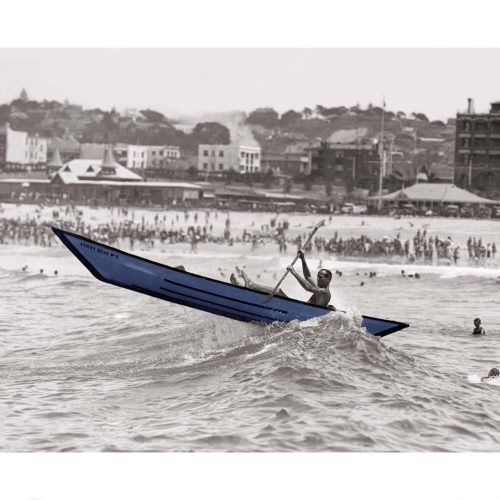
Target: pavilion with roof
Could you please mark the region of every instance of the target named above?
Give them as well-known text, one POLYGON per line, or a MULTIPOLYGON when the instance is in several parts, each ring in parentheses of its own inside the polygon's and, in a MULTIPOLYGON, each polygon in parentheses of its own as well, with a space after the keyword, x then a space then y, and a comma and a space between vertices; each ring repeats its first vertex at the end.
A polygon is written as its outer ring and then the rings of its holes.
MULTIPOLYGON (((500 205, 500 200, 493 200, 481 197, 477 195, 450 183, 430 183, 422 182, 381 196, 382 206, 387 207, 400 207, 406 204, 411 204, 415 207, 430 208, 444 207, 448 205, 466 206, 477 206, 500 205)), ((371 205, 376 205, 379 199, 378 195, 367 198, 371 205)))

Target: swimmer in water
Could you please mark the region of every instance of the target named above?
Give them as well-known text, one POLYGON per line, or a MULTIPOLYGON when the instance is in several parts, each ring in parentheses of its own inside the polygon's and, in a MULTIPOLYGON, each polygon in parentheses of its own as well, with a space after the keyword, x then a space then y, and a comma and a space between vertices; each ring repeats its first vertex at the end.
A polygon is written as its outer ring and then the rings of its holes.
POLYGON ((481 378, 481 382, 484 382, 489 380, 494 379, 500 376, 500 371, 496 368, 492 368, 489 372, 487 377, 483 377, 481 378))
POLYGON ((481 319, 479 318, 475 318, 473 323, 475 327, 472 333, 472 335, 485 335, 485 330, 481 325, 481 319))

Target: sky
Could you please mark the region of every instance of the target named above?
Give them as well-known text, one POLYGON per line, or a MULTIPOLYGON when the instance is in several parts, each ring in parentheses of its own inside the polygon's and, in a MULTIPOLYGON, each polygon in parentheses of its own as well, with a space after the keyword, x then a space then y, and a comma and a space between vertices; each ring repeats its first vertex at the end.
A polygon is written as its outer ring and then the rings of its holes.
POLYGON ((93 48, 89 49, 67 48, 37 48, 29 49, 1 48, 0 56, 0 103, 11 102, 24 87, 32 100, 68 100, 86 107, 155 109, 170 117, 239 110, 248 112, 258 107, 272 107, 281 113, 290 109, 301 110, 305 107, 326 106, 381 105, 384 98, 389 111, 423 112, 431 119, 446 119, 465 109, 468 97, 474 98, 476 111, 488 112, 490 102, 500 99, 500 48, 443 49, 427 48, 362 48, 358 49, 340 48, 156 48, 93 48))

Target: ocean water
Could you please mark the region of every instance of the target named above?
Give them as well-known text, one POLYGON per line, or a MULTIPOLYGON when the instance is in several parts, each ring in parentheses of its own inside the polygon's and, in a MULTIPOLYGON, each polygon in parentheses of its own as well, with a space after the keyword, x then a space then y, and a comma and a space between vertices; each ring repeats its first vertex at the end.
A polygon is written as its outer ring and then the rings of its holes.
MULTIPOLYGON (((500 368, 500 280, 498 267, 407 266, 337 260, 312 253, 309 260, 312 271, 320 265, 344 272, 332 280, 333 302, 347 311, 302 323, 268 327, 243 324, 107 285, 94 279, 61 243, 51 248, 0 245, 0 451, 24 452, 47 451, 298 451, 302 452, 459 451, 500 451, 500 386, 479 382, 494 365, 500 368), (367 334, 359 325, 361 314, 390 318, 410 323, 410 328, 380 339, 367 334), (480 316, 487 335, 479 338, 471 336, 473 317, 480 316), (420 272, 420 279, 401 277, 403 267, 407 273, 420 272), (370 271, 376 271, 376 278, 367 278, 370 271)), ((237 264, 251 276, 272 285, 294 255, 278 257, 274 251, 249 255, 227 246, 211 253, 200 247, 198 254, 136 252, 168 265, 184 264, 190 271, 225 280, 237 264)), ((290 276, 282 288, 299 299, 308 296, 290 276)), ((462 235, 482 235, 482 222, 468 221, 462 235)), ((492 234, 490 225, 483 237, 490 242, 492 234)))

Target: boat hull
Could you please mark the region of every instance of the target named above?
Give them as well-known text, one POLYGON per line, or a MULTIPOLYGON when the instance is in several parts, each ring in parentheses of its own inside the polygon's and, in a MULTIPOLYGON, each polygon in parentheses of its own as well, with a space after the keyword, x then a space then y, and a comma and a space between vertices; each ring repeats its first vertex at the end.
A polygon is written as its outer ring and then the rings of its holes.
MULTIPOLYGON (((240 321, 270 324, 277 322, 303 321, 330 313, 329 309, 286 297, 276 296, 264 304, 266 293, 231 284, 185 271, 133 255, 74 233, 53 227, 53 231, 68 248, 96 278, 104 282, 171 302, 240 321)), ((370 334, 384 336, 407 327, 406 323, 365 316, 363 316, 362 324, 370 334)))

